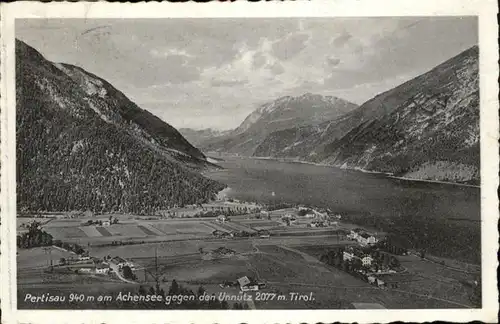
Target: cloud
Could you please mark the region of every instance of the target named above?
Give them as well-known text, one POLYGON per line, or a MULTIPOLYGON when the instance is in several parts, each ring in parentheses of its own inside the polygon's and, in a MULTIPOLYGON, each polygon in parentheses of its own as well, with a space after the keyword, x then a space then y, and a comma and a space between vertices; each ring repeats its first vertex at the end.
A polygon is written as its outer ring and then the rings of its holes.
POLYGON ((343 33, 336 37, 332 39, 332 45, 336 47, 340 47, 345 45, 352 37, 352 35, 351 34, 347 32, 343 32, 343 33))
POLYGON ((309 39, 309 35, 304 33, 300 33, 298 34, 294 34, 282 40, 275 42, 272 47, 273 51, 273 55, 277 57, 280 60, 287 60, 297 55, 307 46, 306 43, 309 39))
POLYGON ((411 76, 416 76, 477 43, 477 17, 407 17, 347 18, 253 18, 175 19, 16 19, 16 36, 37 49, 49 60, 74 64, 105 79, 136 101, 139 106, 150 110, 175 126, 224 128, 235 127, 260 103, 267 102, 284 95, 300 95, 306 92, 343 96, 347 99, 359 103, 411 76))
POLYGON ((163 57, 178 56, 187 58, 191 58, 194 56, 182 49, 172 48, 160 49, 156 49, 154 48, 150 50, 150 54, 154 57, 163 57))
POLYGON ((265 55, 261 52, 256 52, 253 57, 253 69, 258 69, 264 66, 268 61, 265 55))
POLYGON ((332 56, 326 58, 326 63, 328 67, 335 67, 339 65, 341 61, 340 59, 332 56))
POLYGON ((229 87, 234 86, 243 85, 248 83, 248 80, 241 80, 243 79, 237 80, 229 80, 217 79, 213 79, 212 81, 211 79, 210 85, 214 87, 229 87))
POLYGON ((278 62, 274 62, 276 63, 266 65, 266 69, 267 68, 275 75, 279 75, 284 73, 285 71, 285 70, 282 64, 278 62))

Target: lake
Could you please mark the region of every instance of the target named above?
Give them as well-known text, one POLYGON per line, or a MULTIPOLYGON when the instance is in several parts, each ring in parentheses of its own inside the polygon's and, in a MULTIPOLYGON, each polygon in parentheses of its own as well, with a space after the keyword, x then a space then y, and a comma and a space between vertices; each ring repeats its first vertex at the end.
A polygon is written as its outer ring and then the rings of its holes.
POLYGON ((480 263, 480 189, 475 187, 395 179, 382 174, 366 173, 332 167, 281 161, 226 156, 219 164, 224 169, 209 172, 206 176, 227 184, 231 189, 229 195, 236 199, 266 203, 284 202, 298 204, 309 204, 315 206, 329 208, 334 212, 338 212, 354 222, 389 232, 409 241, 414 248, 423 248, 438 255, 456 258, 475 263, 480 263))

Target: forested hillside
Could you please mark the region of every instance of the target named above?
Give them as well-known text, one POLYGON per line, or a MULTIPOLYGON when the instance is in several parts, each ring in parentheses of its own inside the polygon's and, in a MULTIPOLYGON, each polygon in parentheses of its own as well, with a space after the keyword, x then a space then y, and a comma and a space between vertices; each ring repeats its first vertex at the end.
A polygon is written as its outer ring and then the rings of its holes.
POLYGON ((23 211, 67 211, 71 210, 114 211, 148 213, 171 206, 207 201, 223 188, 222 184, 207 179, 191 167, 197 163, 203 163, 204 156, 187 142, 174 128, 147 112, 139 108, 108 83, 78 68, 67 65, 56 65, 46 60, 37 51, 20 41, 16 41, 17 180, 18 210, 23 211))

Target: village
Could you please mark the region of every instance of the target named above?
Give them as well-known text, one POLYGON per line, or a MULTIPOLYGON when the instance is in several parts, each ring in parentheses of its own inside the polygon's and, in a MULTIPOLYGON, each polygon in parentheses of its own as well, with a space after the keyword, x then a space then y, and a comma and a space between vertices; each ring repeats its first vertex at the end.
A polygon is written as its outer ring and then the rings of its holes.
MULTIPOLYGON (((372 234, 358 227, 342 223, 342 216, 329 210, 302 206, 297 206, 275 209, 252 203, 241 202, 233 199, 223 199, 209 204, 178 207, 160 213, 154 217, 150 216, 134 217, 143 220, 152 221, 160 219, 204 219, 203 223, 215 229, 211 232, 213 238, 222 240, 263 239, 274 237, 281 237, 307 235, 336 235, 338 240, 351 241, 337 247, 343 249, 342 260, 344 264, 349 264, 349 269, 355 269, 356 274, 367 275, 367 281, 381 283, 379 279, 373 279, 373 274, 390 274, 398 272, 389 266, 397 264, 397 260, 387 264, 378 261, 383 259, 379 255, 377 243, 383 238, 383 234, 372 234)), ((119 256, 91 257, 88 248, 99 242, 87 242, 87 249, 81 244, 63 241, 59 238, 52 241, 53 247, 73 253, 75 257, 61 258, 55 266, 50 263, 53 271, 70 270, 78 274, 99 275, 113 275, 124 282, 132 282, 138 277, 134 274, 141 267, 126 259, 119 256)), ((125 224, 133 225, 126 221, 120 221, 118 216, 113 216, 69 213, 71 214, 55 216, 55 220, 81 220, 85 216, 78 228, 90 237, 104 237, 123 238, 124 235, 112 235, 112 229, 125 224)), ((224 246, 210 251, 199 249, 201 260, 208 260, 233 257, 237 252, 224 246)), ((262 289, 265 285, 250 281, 244 285, 239 284, 242 291, 262 289)), ((36 221, 36 229, 41 230, 48 222, 42 223, 34 219, 32 223, 21 223, 19 229, 26 229, 33 227, 36 221)), ((111 245, 144 243, 143 241, 135 242, 132 238, 126 242, 115 240, 111 241, 111 245)), ((146 233, 156 233, 142 225, 133 224, 146 233)))

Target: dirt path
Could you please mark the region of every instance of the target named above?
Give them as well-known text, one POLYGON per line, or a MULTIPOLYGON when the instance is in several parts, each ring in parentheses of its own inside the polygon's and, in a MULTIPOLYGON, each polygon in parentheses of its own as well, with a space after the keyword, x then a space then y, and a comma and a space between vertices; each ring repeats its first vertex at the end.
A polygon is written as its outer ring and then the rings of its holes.
POLYGON ((116 274, 118 278, 124 282, 134 284, 138 284, 137 282, 129 280, 123 277, 118 268, 118 265, 114 264, 115 263, 110 263, 109 265, 111 270, 116 274))
POLYGON ((286 250, 299 254, 306 261, 311 264, 311 266, 317 269, 322 272, 332 272, 325 266, 326 265, 316 258, 304 252, 295 249, 285 245, 280 245, 278 246, 286 250))
POLYGON ((284 249, 298 254, 302 256, 307 262, 323 265, 323 263, 316 258, 304 252, 295 249, 285 245, 280 245, 278 246, 284 249))

